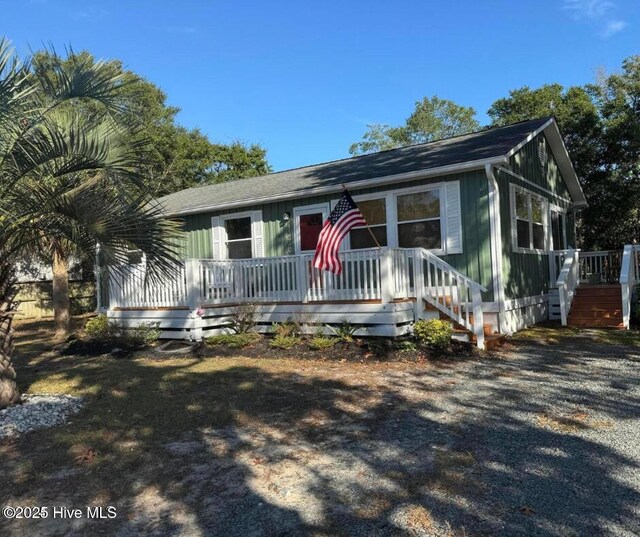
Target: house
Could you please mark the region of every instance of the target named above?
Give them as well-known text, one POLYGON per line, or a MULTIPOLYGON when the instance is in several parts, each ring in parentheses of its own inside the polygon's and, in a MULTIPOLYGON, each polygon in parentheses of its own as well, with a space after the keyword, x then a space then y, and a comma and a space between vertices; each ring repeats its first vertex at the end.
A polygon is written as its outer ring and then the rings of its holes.
POLYGON ((224 330, 229 315, 240 303, 256 303, 259 326, 265 330, 274 322, 298 317, 310 330, 346 320, 359 327, 359 334, 394 336, 408 332, 417 318, 447 317, 480 346, 493 334, 509 334, 547 318, 585 320, 570 308, 579 284, 615 282, 586 300, 586 307, 599 297, 611 295, 609 316, 588 312, 587 318, 618 325, 629 320, 622 317, 624 285, 628 296, 636 267, 636 251, 592 253, 588 259, 576 251, 576 211, 587 203, 554 117, 531 120, 438 141, 289 170, 259 177, 183 190, 159 199, 167 216, 184 219, 184 260, 178 275, 147 289, 141 284, 144 265, 135 266, 111 291, 109 316, 130 324, 152 320, 160 322, 165 336, 198 338, 224 330), (353 229, 342 247, 343 273, 338 276, 313 269, 311 261, 321 227, 344 188, 348 188, 369 223, 372 234, 365 228, 353 229), (624 255, 626 266, 627 275, 619 276, 624 255))

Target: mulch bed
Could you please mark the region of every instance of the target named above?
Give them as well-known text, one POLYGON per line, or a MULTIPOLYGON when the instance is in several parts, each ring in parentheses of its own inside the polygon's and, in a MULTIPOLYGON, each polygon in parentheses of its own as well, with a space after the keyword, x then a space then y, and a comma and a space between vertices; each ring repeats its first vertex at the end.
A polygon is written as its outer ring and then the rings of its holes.
POLYGON ((436 352, 427 348, 413 349, 409 350, 398 348, 398 342, 403 340, 396 340, 389 338, 355 338, 352 342, 340 341, 331 347, 320 349, 312 349, 304 338, 299 345, 289 349, 274 348, 269 344, 271 339, 267 337, 262 337, 254 343, 243 348, 232 348, 222 345, 212 345, 202 344, 195 352, 201 357, 232 357, 237 356, 266 359, 303 359, 325 361, 347 361, 352 362, 377 361, 403 361, 419 362, 435 359, 441 359, 460 358, 472 356, 475 351, 473 347, 467 343, 453 341, 450 350, 446 352, 436 352))

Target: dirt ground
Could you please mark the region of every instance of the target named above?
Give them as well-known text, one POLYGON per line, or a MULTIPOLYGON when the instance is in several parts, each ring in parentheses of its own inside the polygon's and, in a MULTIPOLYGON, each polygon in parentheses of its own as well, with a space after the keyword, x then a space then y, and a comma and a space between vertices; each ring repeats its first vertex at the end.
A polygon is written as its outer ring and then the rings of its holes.
POLYGON ((221 356, 162 359, 151 355, 119 360, 109 356, 60 356, 52 350, 48 323, 21 324, 17 363, 22 389, 31 393, 68 393, 85 397, 85 408, 67 424, 0 442, 0 505, 81 508, 83 516, 76 519, 49 516, 40 520, 0 520, 0 535, 115 535, 254 536, 301 535, 452 535, 640 535, 640 339, 636 333, 618 336, 599 331, 579 333, 546 327, 524 333, 498 353, 469 355, 420 363, 391 361, 327 361, 221 356), (94 519, 86 517, 86 506, 115 507, 116 518, 94 519))

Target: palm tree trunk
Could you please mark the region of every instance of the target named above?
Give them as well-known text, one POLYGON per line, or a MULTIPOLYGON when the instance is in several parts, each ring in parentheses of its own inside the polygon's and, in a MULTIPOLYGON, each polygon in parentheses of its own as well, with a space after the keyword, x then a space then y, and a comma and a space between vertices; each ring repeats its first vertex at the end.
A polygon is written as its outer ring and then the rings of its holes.
POLYGON ((61 337, 68 335, 70 328, 70 311, 68 261, 67 257, 59 252, 54 251, 53 258, 53 282, 52 299, 54 314, 54 323, 56 332, 56 336, 61 337))
POLYGON ((0 409, 14 404, 20 400, 20 394, 16 382, 16 374, 12 364, 12 356, 14 345, 12 323, 17 305, 14 301, 17 291, 15 284, 14 271, 10 265, 3 262, 0 266, 0 409))

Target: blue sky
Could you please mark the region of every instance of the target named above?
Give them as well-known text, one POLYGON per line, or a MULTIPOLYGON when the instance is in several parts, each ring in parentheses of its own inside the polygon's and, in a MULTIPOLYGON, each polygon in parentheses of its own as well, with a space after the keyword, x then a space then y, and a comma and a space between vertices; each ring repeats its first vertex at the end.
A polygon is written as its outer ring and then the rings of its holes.
POLYGON ((237 139, 264 145, 275 171, 346 157, 351 143, 360 139, 368 123, 400 124, 410 113, 416 100, 435 94, 478 109, 481 122, 488 122, 486 111, 494 100, 506 95, 510 89, 553 82, 569 85, 592 81, 597 69, 618 70, 623 59, 640 51, 640 2, 636 0, 538 0, 534 1, 490 0, 430 1, 326 0, 314 2, 288 1, 190 1, 141 0, 102 2, 87 0, 1 0, 3 32, 21 55, 50 43, 60 50, 66 45, 91 51, 96 57, 121 59, 126 66, 162 87, 172 104, 182 108, 178 121, 187 126, 201 128, 212 140, 226 143, 237 139))

